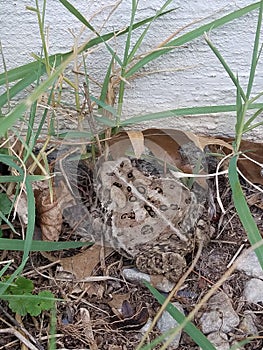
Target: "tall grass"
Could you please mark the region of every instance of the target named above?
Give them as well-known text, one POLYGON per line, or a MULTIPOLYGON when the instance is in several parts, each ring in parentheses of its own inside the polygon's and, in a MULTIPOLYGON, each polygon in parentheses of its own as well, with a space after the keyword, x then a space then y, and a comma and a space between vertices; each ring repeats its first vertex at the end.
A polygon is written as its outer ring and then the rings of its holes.
MULTIPOLYGON (((27 194, 27 210, 30 214, 24 241, 0 239, 0 250, 23 250, 23 256, 21 265, 10 277, 6 285, 0 285, 0 294, 4 292, 8 285, 22 272, 27 260, 30 251, 37 249, 33 237, 35 222, 35 206, 32 182, 49 179, 48 169, 41 175, 35 175, 28 172, 25 163, 29 156, 34 157, 33 150, 41 134, 43 125, 47 120, 48 108, 43 110, 39 120, 38 98, 44 93, 48 94, 47 104, 52 105, 54 101, 54 93, 58 80, 72 61, 82 56, 86 50, 104 45, 109 53, 110 57, 99 96, 90 95, 90 99, 97 108, 94 113, 94 118, 104 129, 108 128, 112 131, 117 128, 180 115, 200 115, 225 112, 236 112, 236 134, 234 146, 234 153, 229 166, 229 180, 237 212, 252 244, 258 243, 262 238, 250 212, 240 185, 237 169, 237 160, 240 155, 239 148, 244 133, 263 124, 256 121, 263 109, 263 103, 258 101, 263 93, 259 92, 256 96, 251 97, 251 93, 261 50, 260 43, 260 31, 262 24, 262 15, 263 1, 254 3, 185 33, 165 43, 157 50, 153 50, 139 59, 135 59, 138 51, 142 46, 147 33, 156 19, 165 16, 176 9, 168 9, 172 0, 165 1, 156 14, 136 23, 135 18, 138 1, 132 0, 132 6, 130 22, 125 29, 118 30, 101 35, 84 16, 67 0, 58 1, 82 24, 91 31, 95 37, 74 50, 49 56, 46 43, 44 30, 46 6, 45 0, 41 11, 37 0, 35 6, 27 9, 36 13, 43 49, 43 57, 36 57, 35 61, 0 74, 0 86, 5 86, 6 91, 0 96, 0 109, 6 106, 10 106, 13 98, 28 88, 31 84, 35 84, 34 90, 0 119, 0 137, 7 140, 9 135, 15 135, 24 143, 25 151, 20 159, 17 154, 2 152, 6 145, 0 149, 0 161, 16 171, 16 174, 0 176, 0 184, 7 184, 14 183, 17 190, 24 188, 27 194), (219 105, 174 109, 137 116, 122 120, 122 108, 125 97, 126 85, 146 64, 204 35, 207 43, 225 69, 236 88, 237 96, 235 105, 219 105), (210 40, 206 33, 241 17, 255 10, 259 12, 248 84, 245 90, 241 87, 238 78, 226 62, 222 55, 210 40), (117 107, 109 103, 108 88, 111 83, 111 71, 113 64, 118 67, 119 75, 117 90, 117 107), (25 142, 14 128, 28 110, 30 110, 25 142), (125 36, 124 52, 123 57, 118 56, 111 46, 111 38, 125 36), (132 39, 138 28, 143 28, 141 34, 136 36, 135 44, 132 39), (247 111, 254 111, 251 117, 247 117, 247 111)), ((44 155, 50 137, 79 139, 86 138, 89 142, 92 134, 84 130, 75 130, 57 133, 51 123, 48 132, 48 138, 43 150, 44 155)), ((190 323, 186 322, 184 328, 197 344, 204 349, 214 349, 213 345, 190 323)), ((66 244, 58 243, 42 243, 37 246, 39 250, 63 249, 83 245, 71 242, 66 244)), ((180 323, 184 323, 185 319, 169 305, 169 310, 180 323)), ((263 247, 258 247, 255 252, 263 268, 263 247)), ((150 349, 165 338, 163 337, 142 349, 150 349)), ((81 88, 70 82, 74 88, 77 97, 81 92, 81 88)), ((0 270, 0 277, 5 274, 10 262, 0 270)), ((161 304, 165 299, 152 291, 161 304)), ((88 74, 85 78, 88 87, 89 81, 88 74)), ((76 101, 76 110, 81 108, 76 101)))

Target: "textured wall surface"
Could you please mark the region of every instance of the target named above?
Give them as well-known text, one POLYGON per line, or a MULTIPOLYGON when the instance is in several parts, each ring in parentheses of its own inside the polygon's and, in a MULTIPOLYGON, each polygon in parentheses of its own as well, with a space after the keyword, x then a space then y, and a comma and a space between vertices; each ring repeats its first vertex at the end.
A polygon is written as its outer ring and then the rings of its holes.
MULTIPOLYGON (((235 87, 205 42, 204 38, 199 38, 150 63, 142 70, 141 75, 132 80, 127 88, 123 110, 126 117, 177 108, 221 104, 235 104, 235 87)), ((0 0, 0 36, 7 69, 32 61, 31 53, 40 54, 41 48, 36 13, 28 10, 25 6, 34 6, 36 1, 30 0, 11 1, 7 0, 0 0)), ((188 1, 178 0, 172 2, 170 6, 178 9, 155 22, 143 43, 140 53, 152 50, 160 43, 178 30, 182 29, 179 35, 202 24, 209 22, 239 8, 254 3, 248 0, 216 0, 209 2, 202 0, 194 0, 188 1), (184 30, 183 27, 190 24, 192 25, 184 30)), ((239 76, 240 82, 245 86, 249 73, 249 68, 257 19, 257 10, 222 27, 212 30, 209 35, 214 44, 220 51, 229 65, 239 76)), ((93 35, 79 23, 74 16, 67 12, 58 0, 47 0, 46 25, 48 35, 49 53, 70 51, 77 39, 82 43, 93 35)), ((117 2, 104 0, 94 1, 80 0, 69 1, 98 29, 104 24, 102 33, 123 28, 129 23, 131 0, 122 0, 115 12, 111 14, 117 2)), ((171 118, 155 122, 155 126, 175 127, 209 134, 234 135, 234 114, 219 115, 171 118)), ((102 47, 88 55, 86 59, 89 69, 90 76, 101 83, 110 59, 108 53, 102 47)), ((157 0, 148 1, 140 0, 137 21, 155 14, 155 10, 160 7, 163 1, 157 0)), ((263 62, 259 66, 255 84, 255 93, 261 91, 263 86, 263 62)), ((110 42, 118 54, 122 54, 124 38, 121 37, 110 42)), ((263 129, 261 128, 252 135, 259 139, 263 129)), ((98 93, 94 84, 93 92, 96 97, 98 93)), ((0 58, 0 70, 3 71, 2 61, 0 58)))

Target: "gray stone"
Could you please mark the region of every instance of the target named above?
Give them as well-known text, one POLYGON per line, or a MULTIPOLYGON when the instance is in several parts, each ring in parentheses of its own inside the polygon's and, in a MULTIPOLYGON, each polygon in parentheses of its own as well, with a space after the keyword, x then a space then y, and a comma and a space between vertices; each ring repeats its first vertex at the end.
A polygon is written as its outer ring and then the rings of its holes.
POLYGON ((252 313, 254 312, 246 311, 248 312, 244 312, 244 316, 238 327, 246 336, 259 334, 258 333, 258 330, 255 324, 255 320, 256 316, 252 313))
POLYGON ((126 269, 123 269, 123 275, 128 281, 141 284, 144 281, 146 281, 150 283, 151 277, 150 279, 150 275, 146 274, 139 271, 135 268, 130 268, 126 269))
POLYGON ((169 293, 174 287, 174 283, 171 282, 164 277, 161 277, 157 279, 152 279, 150 275, 145 273, 140 272, 138 269, 134 268, 129 268, 127 269, 123 269, 123 276, 130 282, 141 284, 143 284, 143 281, 146 281, 150 283, 161 292, 169 293))
MULTIPOLYGON (((178 326, 178 324, 176 320, 166 311, 164 311, 162 315, 158 321, 157 324, 158 329, 163 333, 167 332, 169 330, 178 326)), ((181 331, 177 333, 173 340, 171 344, 173 349, 174 349, 178 348, 181 336, 181 331)), ((175 303, 172 303, 177 309, 183 313, 184 313, 182 306, 177 302, 173 302, 175 303)))
POLYGON ((241 260, 237 266, 237 270, 244 272, 249 276, 255 277, 263 280, 263 271, 260 264, 254 251, 253 251, 250 253, 241 260))
POLYGON ((229 341, 228 343, 228 338, 226 334, 222 332, 212 332, 214 333, 210 333, 207 337, 208 340, 215 346, 217 350, 229 350, 230 346, 229 341))
POLYGON ((246 301, 252 303, 254 303, 263 302, 263 282, 261 279, 253 278, 246 282, 243 293, 243 295, 246 301))
POLYGON ((209 334, 209 333, 221 331, 227 333, 229 332, 239 324, 239 318, 237 314, 233 308, 230 300, 226 294, 221 292, 211 297, 208 303, 208 307, 207 308, 209 311, 204 312, 200 319, 201 327, 204 334, 209 334))

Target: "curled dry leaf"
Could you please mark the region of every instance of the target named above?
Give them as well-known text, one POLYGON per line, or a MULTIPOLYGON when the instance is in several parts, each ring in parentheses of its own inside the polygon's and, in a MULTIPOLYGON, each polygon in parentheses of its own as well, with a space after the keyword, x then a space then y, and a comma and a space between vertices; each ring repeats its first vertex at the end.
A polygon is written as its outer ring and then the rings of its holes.
POLYGON ((122 156, 134 153, 135 157, 142 154, 146 155, 150 152, 156 159, 160 160, 165 164, 169 164, 185 172, 191 173, 193 168, 193 164, 188 163, 183 159, 181 150, 183 146, 191 144, 201 149, 201 142, 196 135, 179 130, 173 129, 146 129, 139 133, 138 131, 132 131, 122 132, 111 138, 109 142, 111 156, 116 159, 122 156))
POLYGON ((62 222, 62 213, 64 209, 75 204, 75 200, 69 190, 65 185, 63 181, 60 181, 57 186, 52 188, 52 196, 47 182, 39 182, 35 184, 35 188, 34 192, 35 196, 38 222, 42 232, 42 239, 50 241, 58 241, 61 230, 62 222))
MULTIPOLYGON (((134 153, 135 156, 147 153, 146 150, 150 151, 153 156, 165 163, 172 165, 186 173, 192 173, 194 163, 191 162, 191 152, 195 154, 195 149, 199 149, 202 153, 206 147, 213 146, 213 150, 221 149, 225 154, 229 154, 233 152, 232 142, 235 139, 231 138, 202 136, 186 131, 175 129, 159 129, 147 129, 140 132, 136 131, 124 131, 112 137, 109 143, 111 156, 115 159, 127 155, 134 153), (182 149, 186 149, 186 158, 182 153, 182 149), (143 135, 144 143, 142 139, 143 135), (194 145, 194 149, 191 145, 194 145)), ((240 149, 244 154, 253 160, 240 157, 238 164, 240 170, 251 183, 263 184, 262 168, 263 162, 263 144, 242 140, 240 149)))
POLYGON ((124 300, 122 304, 121 312, 118 318, 117 317, 113 317, 113 322, 112 320, 111 325, 112 327, 117 329, 128 330, 132 331, 133 330, 137 330, 141 328, 145 325, 148 320, 149 316, 147 305, 143 302, 138 305, 135 310, 127 300, 124 300))
POLYGON ((126 132, 131 142, 134 152, 136 158, 140 158, 143 153, 145 152, 144 140, 144 136, 142 132, 137 130, 131 130, 126 132))
MULTIPOLYGON (((243 154, 252 159, 250 160, 241 156, 240 157, 238 163, 238 167, 243 175, 250 181, 255 184, 259 184, 263 185, 262 166, 263 168, 263 144, 249 141, 243 139, 240 146, 240 151, 245 152, 243 154)), ((234 141, 230 137, 229 139, 224 138, 225 141, 231 143, 234 141)), ((229 151, 226 149, 223 150, 229 155, 229 151)))
POLYGON ((112 294, 112 298, 108 303, 110 307, 111 307, 113 311, 116 315, 120 313, 115 311, 116 310, 120 310, 122 307, 124 301, 130 299, 130 292, 124 294, 114 293, 116 294, 112 294))
POLYGON ((51 190, 47 189, 42 190, 34 190, 36 204, 37 214, 37 220, 42 232, 42 240, 53 241, 58 241, 61 230, 62 222, 62 213, 54 192, 53 193, 53 201, 51 198, 50 191, 51 190))

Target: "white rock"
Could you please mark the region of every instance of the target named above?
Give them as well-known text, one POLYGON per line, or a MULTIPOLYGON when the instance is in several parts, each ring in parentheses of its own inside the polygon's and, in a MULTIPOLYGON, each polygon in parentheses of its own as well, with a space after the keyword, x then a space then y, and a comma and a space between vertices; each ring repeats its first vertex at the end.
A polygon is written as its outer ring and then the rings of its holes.
POLYGON ((242 260, 237 266, 237 270, 245 272, 248 276, 250 276, 258 278, 263 280, 263 271, 259 263, 256 255, 254 251, 253 251, 246 256, 242 260))
POLYGON ((144 281, 146 281, 150 283, 151 279, 149 274, 143 273, 139 271, 135 268, 129 268, 127 269, 123 269, 123 275, 128 281, 136 283, 140 283, 140 284, 144 281))
POLYGON ((229 332, 239 324, 239 318, 237 314, 233 308, 230 300, 226 294, 221 292, 211 297, 208 303, 208 307, 207 308, 209 311, 204 312, 200 319, 201 327, 204 334, 208 334, 213 332, 217 332, 221 331, 227 333, 229 332))
POLYGON ((161 292, 169 293, 173 288, 175 284, 171 282, 164 277, 160 276, 157 277, 159 278, 153 277, 152 277, 148 274, 140 272, 138 269, 134 268, 129 268, 127 269, 123 269, 123 276, 130 282, 141 284, 143 284, 143 281, 146 281, 150 283, 161 292))
POLYGON ((243 293, 243 295, 246 301, 252 303, 254 303, 263 302, 263 282, 261 279, 253 278, 246 282, 243 293))
MULTIPOLYGON (((158 329, 163 333, 167 332, 169 330, 178 326, 178 324, 176 320, 166 311, 164 311, 162 315, 158 321, 157 324, 158 329)), ((172 342, 171 345, 172 345, 172 349, 176 349, 179 345, 180 340, 181 336, 181 330, 175 337, 172 342)), ((177 302, 173 302, 175 303, 172 303, 177 309, 183 313, 184 313, 182 306, 177 302)))
POLYGON ((208 340, 215 346, 217 350, 229 350, 230 346, 229 342, 226 334, 222 332, 212 332, 214 333, 210 333, 207 337, 208 340))

